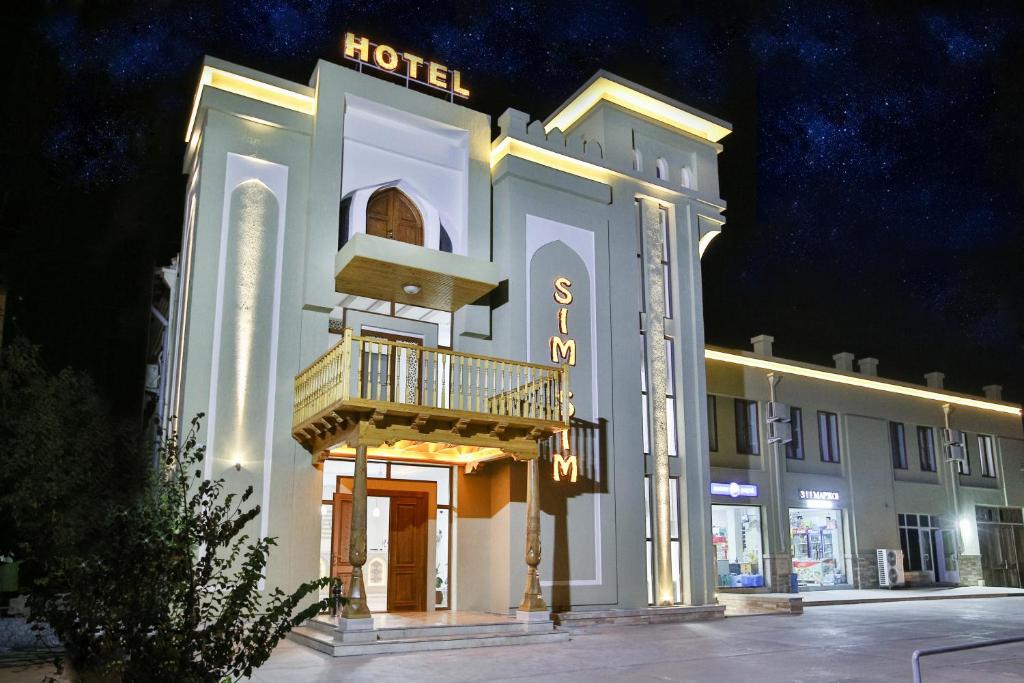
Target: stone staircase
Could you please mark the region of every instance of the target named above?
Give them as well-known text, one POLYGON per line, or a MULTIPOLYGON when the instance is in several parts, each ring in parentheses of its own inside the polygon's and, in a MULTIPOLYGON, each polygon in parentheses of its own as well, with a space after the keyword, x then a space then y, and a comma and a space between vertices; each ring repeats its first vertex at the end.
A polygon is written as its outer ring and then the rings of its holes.
POLYGON ((336 630, 334 618, 321 615, 292 630, 287 636, 290 640, 335 657, 474 648, 480 647, 565 642, 571 637, 568 632, 555 629, 552 622, 526 623, 498 615, 490 615, 490 619, 478 617, 467 623, 418 624, 413 621, 375 628, 376 639, 365 642, 345 642, 336 630))

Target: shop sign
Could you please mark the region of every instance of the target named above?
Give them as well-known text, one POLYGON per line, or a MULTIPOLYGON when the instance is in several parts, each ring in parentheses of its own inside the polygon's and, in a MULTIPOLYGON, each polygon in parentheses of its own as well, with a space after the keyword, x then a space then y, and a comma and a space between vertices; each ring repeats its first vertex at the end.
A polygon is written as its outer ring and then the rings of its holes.
POLYGON ((812 501, 821 501, 836 502, 840 500, 839 492, 835 491, 815 490, 799 490, 799 496, 801 500, 812 501))
POLYGON ((372 42, 367 38, 346 32, 343 43, 343 53, 345 58, 360 63, 360 70, 364 65, 402 77, 406 80, 406 87, 412 81, 446 93, 453 97, 468 98, 471 92, 462 86, 460 71, 451 70, 444 64, 427 60, 412 53, 398 50, 386 44, 372 42))
POLYGON ((733 498, 742 497, 758 497, 758 486, 755 484, 747 484, 735 482, 721 483, 723 482, 711 482, 710 487, 711 495, 728 496, 733 498))

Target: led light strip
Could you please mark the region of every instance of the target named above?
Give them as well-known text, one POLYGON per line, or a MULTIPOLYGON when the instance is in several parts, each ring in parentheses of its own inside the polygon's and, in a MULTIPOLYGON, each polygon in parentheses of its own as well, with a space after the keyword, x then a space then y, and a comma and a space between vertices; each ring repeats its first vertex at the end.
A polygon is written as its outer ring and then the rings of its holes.
POLYGON ((638 114, 711 142, 717 142, 729 134, 730 129, 602 76, 588 87, 545 125, 545 134, 556 128, 566 131, 602 100, 606 100, 638 114))
POLYGON ((704 353, 707 359, 753 367, 880 391, 992 411, 1021 416, 1021 407, 997 403, 908 386, 794 365, 758 358, 754 358, 707 348, 704 353))
POLYGON ((204 87, 208 86, 309 115, 315 114, 315 99, 311 96, 210 66, 204 66, 196 92, 185 139, 186 143, 190 141, 198 112, 201 95, 204 87))

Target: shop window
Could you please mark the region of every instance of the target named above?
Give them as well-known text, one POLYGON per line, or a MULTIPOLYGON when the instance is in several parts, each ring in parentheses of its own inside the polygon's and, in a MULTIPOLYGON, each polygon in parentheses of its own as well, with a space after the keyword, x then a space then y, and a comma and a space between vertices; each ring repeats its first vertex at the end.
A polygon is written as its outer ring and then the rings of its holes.
POLYGON ((889 433, 892 462, 894 469, 907 469, 907 462, 905 436, 905 431, 903 423, 889 422, 889 433))
POLYGON ((756 402, 742 399, 735 399, 735 415, 737 452, 741 454, 754 455, 759 455, 758 410, 756 402))
POLYGON ((790 415, 791 441, 786 444, 786 455, 787 459, 804 460, 804 452, 802 426, 802 410, 798 407, 790 407, 790 415))
POLYGON ((762 540, 760 508, 756 506, 712 505, 712 537, 715 548, 717 573, 717 585, 721 587, 743 588, 764 587, 762 567, 762 540))
POLYGON ((844 543, 841 510, 801 509, 789 509, 793 571, 797 574, 798 584, 802 587, 823 587, 847 584, 844 543))
POLYGON ((834 413, 818 411, 819 443, 821 458, 822 462, 840 463, 840 458, 839 438, 838 429, 838 416, 834 413))
POLYGON ((717 404, 716 397, 712 395, 707 395, 707 413, 709 441, 709 451, 718 451, 717 409, 717 404))
POLYGON ((934 440, 934 430, 930 427, 917 426, 917 432, 920 466, 922 471, 935 472, 937 469, 934 440))
POLYGON ((995 459, 993 447, 993 440, 991 436, 983 435, 978 435, 979 459, 981 471, 983 477, 992 478, 996 477, 995 459))

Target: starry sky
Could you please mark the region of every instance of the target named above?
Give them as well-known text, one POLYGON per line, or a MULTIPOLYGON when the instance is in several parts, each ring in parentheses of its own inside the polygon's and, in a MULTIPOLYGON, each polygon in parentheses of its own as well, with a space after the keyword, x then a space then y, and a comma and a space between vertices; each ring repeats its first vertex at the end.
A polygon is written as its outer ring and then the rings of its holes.
POLYGON ((1024 167, 1019 158, 1024 145, 1024 11, 1018 3, 732 3, 520 2, 482 3, 164 0, 157 2, 24 3, 0 25, 6 64, 2 142, 4 186, 0 210, 0 275, 11 289, 7 334, 21 333, 41 344, 54 365, 72 364, 92 372, 105 392, 122 411, 139 410, 151 271, 177 253, 183 209, 182 138, 204 53, 305 83, 319 57, 340 63, 340 36, 348 29, 458 67, 474 93, 469 105, 496 118, 509 105, 543 119, 598 68, 607 69, 734 123, 719 162, 728 223, 704 256, 706 341, 746 349, 753 334, 772 333, 777 355, 826 364, 841 350, 879 358, 881 375, 920 383, 928 370, 945 371, 947 388, 978 394, 983 384, 1002 383, 1010 400, 1024 401, 1024 167))

